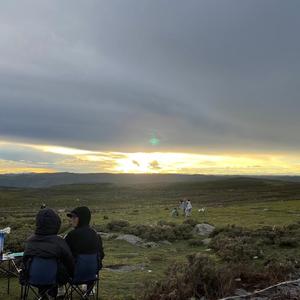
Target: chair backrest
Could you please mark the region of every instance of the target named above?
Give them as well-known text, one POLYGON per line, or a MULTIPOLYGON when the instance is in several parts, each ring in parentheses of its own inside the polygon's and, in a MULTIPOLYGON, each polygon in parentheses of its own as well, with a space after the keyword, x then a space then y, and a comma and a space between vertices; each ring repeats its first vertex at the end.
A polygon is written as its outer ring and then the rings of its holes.
POLYGON ((56 259, 51 258, 47 258, 33 257, 30 264, 29 269, 29 274, 28 272, 29 278, 28 283, 32 285, 39 286, 53 285, 57 283, 57 276, 58 264, 56 259))
POLYGON ((98 271, 99 271, 98 262, 98 255, 96 254, 81 254, 76 257, 75 269, 74 273, 73 282, 76 283, 83 283, 95 280, 97 279, 98 271))

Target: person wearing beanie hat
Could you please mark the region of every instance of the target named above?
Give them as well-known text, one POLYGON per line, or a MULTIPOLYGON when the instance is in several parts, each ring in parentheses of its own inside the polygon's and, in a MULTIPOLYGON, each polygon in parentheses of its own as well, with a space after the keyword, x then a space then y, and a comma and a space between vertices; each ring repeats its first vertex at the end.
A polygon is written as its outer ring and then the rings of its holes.
POLYGON ((76 208, 66 215, 71 219, 72 225, 74 229, 68 233, 65 239, 67 243, 70 248, 75 260, 78 255, 85 254, 93 254, 97 253, 99 258, 99 271, 102 267, 102 262, 104 255, 101 236, 97 234, 95 230, 90 227, 91 213, 88 207, 83 206, 76 208))

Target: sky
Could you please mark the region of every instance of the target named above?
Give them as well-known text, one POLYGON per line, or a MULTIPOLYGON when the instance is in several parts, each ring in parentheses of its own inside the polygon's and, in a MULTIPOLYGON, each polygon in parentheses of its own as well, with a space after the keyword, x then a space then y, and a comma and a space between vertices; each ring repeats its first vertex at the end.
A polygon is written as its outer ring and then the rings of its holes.
POLYGON ((11 0, 0 3, 0 173, 49 172, 81 172, 221 174, 300 174, 299 96, 300 78, 299 0, 263 0, 242 1, 238 0, 105 0, 43 0, 11 0))

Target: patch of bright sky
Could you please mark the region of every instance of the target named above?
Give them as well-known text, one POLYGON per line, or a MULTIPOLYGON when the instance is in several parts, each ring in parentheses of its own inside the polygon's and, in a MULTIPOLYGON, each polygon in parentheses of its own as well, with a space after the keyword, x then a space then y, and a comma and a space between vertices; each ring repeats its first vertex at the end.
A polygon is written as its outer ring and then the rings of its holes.
POLYGON ((249 154, 245 153, 237 154, 224 153, 216 154, 212 154, 169 152, 138 152, 134 153, 120 152, 102 152, 85 150, 54 145, 48 145, 26 144, 0 141, 0 173, 48 172, 77 172, 81 173, 92 172, 135 173, 173 173, 196 174, 251 174, 255 175, 266 174, 282 174, 293 175, 300 174, 300 157, 294 154, 249 154), (32 150, 32 157, 29 157, 28 151, 24 154, 24 158, 8 159, 1 158, 1 145, 15 149, 25 147, 32 150), (32 159, 37 151, 43 154, 43 162, 35 162, 32 159), (55 154, 55 161, 52 160, 47 162, 47 157, 51 155, 55 154))

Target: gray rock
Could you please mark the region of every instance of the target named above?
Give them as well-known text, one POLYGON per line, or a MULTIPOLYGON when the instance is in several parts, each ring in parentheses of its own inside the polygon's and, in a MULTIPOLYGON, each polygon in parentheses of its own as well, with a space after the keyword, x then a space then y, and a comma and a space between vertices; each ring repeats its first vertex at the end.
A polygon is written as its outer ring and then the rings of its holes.
POLYGON ((194 233, 202 236, 206 236, 212 233, 215 229, 215 227, 209 224, 208 224, 202 223, 204 224, 199 224, 195 225, 193 232, 194 233))
POLYGON ((100 234, 101 238, 105 240, 110 240, 116 237, 116 234, 112 233, 100 232, 97 233, 100 234))
POLYGON ((134 235, 128 234, 123 234, 125 235, 120 235, 115 239, 118 240, 122 240, 126 241, 131 244, 134 245, 141 246, 143 244, 143 240, 140 238, 134 235))

